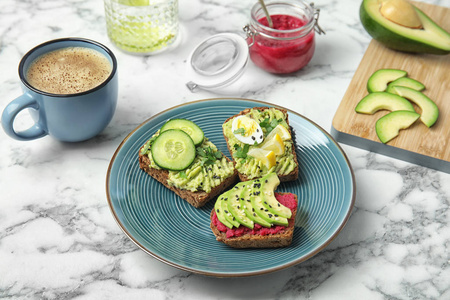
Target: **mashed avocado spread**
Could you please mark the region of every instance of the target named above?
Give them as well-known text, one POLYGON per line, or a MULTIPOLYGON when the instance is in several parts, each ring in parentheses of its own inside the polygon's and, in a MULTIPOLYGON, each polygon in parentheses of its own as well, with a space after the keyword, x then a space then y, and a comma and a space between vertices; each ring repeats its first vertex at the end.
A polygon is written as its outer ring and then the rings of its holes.
MULTIPOLYGON (((223 124, 223 128, 224 134, 227 138, 231 153, 236 163, 235 167, 240 173, 244 174, 250 179, 261 177, 271 172, 275 172, 279 175, 286 175, 292 172, 295 168, 297 166, 294 159, 293 146, 292 148, 293 143, 292 139, 284 141, 285 150, 283 154, 276 156, 276 165, 269 169, 266 166, 262 161, 245 154, 245 144, 239 141, 232 132, 232 118, 229 121, 223 124)), ((284 112, 274 108, 263 110, 251 109, 247 116, 257 121, 260 125, 262 124, 261 128, 266 136, 272 128, 279 124, 289 129, 284 112)), ((248 149, 254 147, 250 145, 248 149)))
MULTIPOLYGON (((197 154, 198 153, 193 162, 188 168, 182 171, 169 171, 168 184, 176 187, 194 192, 198 191, 202 191, 209 193, 211 189, 219 185, 227 178, 231 176, 234 172, 233 163, 225 158, 218 150, 215 145, 205 138, 202 144, 196 147, 197 154)), ((156 169, 161 169, 154 161, 150 150, 151 144, 155 137, 159 135, 159 130, 144 146, 141 151, 143 155, 148 155, 150 162, 150 167, 156 169)))

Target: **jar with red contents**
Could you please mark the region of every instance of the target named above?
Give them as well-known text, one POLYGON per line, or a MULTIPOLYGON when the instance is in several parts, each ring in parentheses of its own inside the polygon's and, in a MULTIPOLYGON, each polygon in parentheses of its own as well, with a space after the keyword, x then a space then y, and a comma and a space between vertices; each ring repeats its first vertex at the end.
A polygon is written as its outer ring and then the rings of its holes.
POLYGON ((254 64, 263 69, 269 72, 279 74, 285 74, 292 73, 301 69, 307 65, 313 56, 315 48, 315 30, 320 34, 325 32, 317 25, 319 10, 314 8, 313 4, 308 4, 302 1, 296 0, 266 0, 265 3, 272 22, 270 27, 263 8, 259 2, 254 5, 251 11, 251 15, 250 24, 243 28, 247 33, 247 42, 249 46, 250 57, 254 64))
POLYGON ((255 75, 246 71, 250 58, 256 66, 271 73, 284 74, 290 73, 300 70, 312 59, 315 48, 315 32, 324 33, 318 24, 319 10, 314 8, 313 4, 308 4, 300 0, 264 0, 274 25, 270 27, 260 4, 256 2, 251 11, 251 22, 243 28, 247 35, 245 38, 235 33, 220 33, 205 39, 192 51, 187 61, 187 76, 189 80, 186 85, 193 93, 198 89, 218 91, 225 93, 233 93, 244 90, 250 85, 254 83, 255 75))

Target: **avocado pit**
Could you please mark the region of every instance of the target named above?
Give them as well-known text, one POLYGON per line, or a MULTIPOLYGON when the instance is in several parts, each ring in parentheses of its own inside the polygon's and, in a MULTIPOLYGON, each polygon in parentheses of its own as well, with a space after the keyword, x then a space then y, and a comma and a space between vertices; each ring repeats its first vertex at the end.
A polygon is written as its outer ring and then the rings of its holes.
POLYGON ((410 28, 417 29, 422 29, 423 26, 412 4, 405 0, 380 0, 380 12, 382 16, 391 21, 399 25, 410 28))

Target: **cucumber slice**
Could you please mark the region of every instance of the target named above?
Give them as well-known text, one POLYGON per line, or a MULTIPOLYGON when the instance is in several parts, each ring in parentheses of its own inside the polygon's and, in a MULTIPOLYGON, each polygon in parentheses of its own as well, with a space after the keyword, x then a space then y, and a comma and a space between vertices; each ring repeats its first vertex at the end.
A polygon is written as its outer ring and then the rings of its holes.
POLYGON ((185 119, 173 119, 168 121, 161 127, 160 131, 163 132, 170 129, 179 129, 185 132, 191 137, 193 141, 196 146, 201 145, 204 139, 204 134, 201 128, 193 122, 189 120, 185 119))
POLYGON ((376 92, 381 92, 386 90, 388 83, 389 83, 399 78, 407 76, 407 72, 402 70, 394 69, 382 69, 375 71, 368 80, 367 87, 367 89, 369 93, 376 92))
POLYGON ((194 160, 196 156, 196 149, 194 143, 189 135, 183 131, 178 129, 169 129, 159 134, 151 146, 151 151, 154 162, 160 167, 164 169, 178 171, 186 169, 194 160))
POLYGON ((395 94, 384 92, 375 92, 367 95, 359 102, 355 108, 356 113, 373 114, 380 110, 386 110, 393 111, 400 110, 415 111, 413 105, 409 101, 402 97, 395 94))
POLYGON ((421 116, 418 113, 409 111, 394 111, 382 117, 377 121, 375 126, 377 135, 382 143, 386 143, 398 136, 400 129, 405 129, 411 126, 421 116))

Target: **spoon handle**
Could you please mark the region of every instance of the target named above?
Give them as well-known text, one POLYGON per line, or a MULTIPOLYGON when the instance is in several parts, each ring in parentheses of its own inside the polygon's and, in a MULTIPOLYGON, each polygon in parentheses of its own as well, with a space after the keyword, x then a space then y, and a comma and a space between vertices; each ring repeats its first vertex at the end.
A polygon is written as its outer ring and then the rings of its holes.
POLYGON ((263 0, 259 0, 260 3, 266 16, 269 26, 269 27, 273 28, 273 23, 266 6, 263 0))

